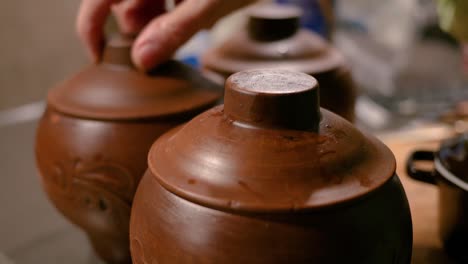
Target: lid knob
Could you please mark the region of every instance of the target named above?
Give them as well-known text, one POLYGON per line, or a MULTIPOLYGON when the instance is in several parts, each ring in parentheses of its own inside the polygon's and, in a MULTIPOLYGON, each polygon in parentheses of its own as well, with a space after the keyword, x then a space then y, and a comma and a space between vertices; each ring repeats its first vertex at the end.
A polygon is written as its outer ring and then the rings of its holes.
POLYGON ((134 65, 131 58, 131 51, 133 43, 135 39, 135 36, 122 34, 118 34, 110 38, 110 40, 106 43, 106 47, 104 49, 102 62, 105 64, 110 64, 128 66, 133 67, 134 65))
POLYGON ((300 18, 302 14, 301 10, 294 6, 289 5, 267 4, 268 5, 262 4, 251 8, 249 13, 248 30, 250 37, 259 41, 272 41, 279 40, 290 37, 298 31, 300 24, 300 18))
POLYGON ((277 127, 289 129, 294 129, 318 131, 320 115, 318 83, 315 78, 304 73, 278 69, 267 69, 263 70, 250 70, 237 73, 228 78, 226 82, 224 113, 234 120, 258 126, 277 127))

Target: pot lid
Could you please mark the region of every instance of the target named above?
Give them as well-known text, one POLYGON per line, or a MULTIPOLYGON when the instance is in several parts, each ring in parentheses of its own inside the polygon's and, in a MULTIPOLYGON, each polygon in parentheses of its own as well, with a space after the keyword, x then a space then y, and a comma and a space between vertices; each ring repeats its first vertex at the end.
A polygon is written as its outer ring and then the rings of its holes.
POLYGON ((185 113, 198 110, 212 106, 222 96, 222 88, 205 78, 197 71, 176 61, 169 61, 146 73, 140 72, 133 66, 130 55, 133 38, 118 36, 109 41, 105 49, 102 62, 88 67, 56 87, 49 92, 48 99, 49 105, 66 114, 89 118, 118 120, 148 118, 156 118, 185 113))
POLYGON ((233 75, 227 80, 225 88, 225 104, 211 109, 196 117, 188 123, 169 132, 156 141, 149 154, 149 167, 153 174, 164 187, 175 194, 191 201, 210 207, 246 211, 285 211, 318 208, 328 206, 361 197, 380 187, 395 174, 395 159, 390 150, 378 140, 355 129, 351 123, 328 111, 319 108, 317 81, 309 75, 292 71, 271 69, 245 71, 233 75))
POLYGON ((300 28, 301 10, 294 6, 274 4, 261 4, 253 7, 247 12, 249 16, 246 28, 235 34, 218 47, 204 54, 202 62, 205 67, 219 73, 229 74, 248 69, 269 68, 283 68, 312 74, 324 72, 334 69, 344 64, 344 57, 325 40, 317 34, 300 28))

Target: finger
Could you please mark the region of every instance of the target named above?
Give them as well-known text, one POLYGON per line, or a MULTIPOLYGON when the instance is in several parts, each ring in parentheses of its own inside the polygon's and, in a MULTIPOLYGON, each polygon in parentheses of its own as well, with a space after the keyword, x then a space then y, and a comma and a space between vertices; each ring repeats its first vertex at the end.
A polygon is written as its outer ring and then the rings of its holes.
POLYGON ((80 7, 78 14, 76 26, 78 34, 90 56, 94 61, 98 60, 101 54, 103 42, 104 42, 103 29, 105 23, 108 15, 109 15, 111 6, 116 3, 120 2, 122 0, 83 0, 80 7))
POLYGON ((155 17, 165 12, 165 0, 128 0, 116 5, 114 5, 112 9, 119 25, 120 30, 124 33, 128 33, 133 34, 140 32, 146 24, 147 24, 155 17))
POLYGON ((137 66, 145 70, 147 70, 171 58, 177 49, 195 34, 199 30, 210 26, 215 23, 218 19, 232 11, 255 1, 252 0, 239 0, 235 1, 229 0, 186 0, 179 5, 172 11, 154 19, 147 25, 137 39, 132 50, 132 57, 137 66))

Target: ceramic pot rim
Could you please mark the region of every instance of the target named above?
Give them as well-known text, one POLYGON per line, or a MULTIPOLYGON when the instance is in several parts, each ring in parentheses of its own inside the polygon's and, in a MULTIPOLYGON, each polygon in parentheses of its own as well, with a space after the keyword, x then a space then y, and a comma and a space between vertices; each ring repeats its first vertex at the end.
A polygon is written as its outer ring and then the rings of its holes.
MULTIPOLYGON (((206 185, 199 190, 197 186, 206 178, 190 172, 184 168, 179 168, 182 163, 178 161, 174 162, 174 158, 181 157, 175 149, 178 148, 175 140, 182 131, 196 131, 201 134, 200 129, 188 128, 191 124, 205 122, 209 118, 221 119, 220 105, 200 115, 188 123, 173 129, 158 139, 153 145, 148 156, 148 165, 152 175, 161 186, 175 195, 192 202, 212 208, 231 211, 280 213, 284 212, 329 209, 336 206, 340 206, 360 199, 364 199, 380 189, 395 176, 396 163, 392 153, 386 146, 375 138, 365 133, 360 131, 372 147, 372 166, 365 165, 360 169, 368 170, 364 173, 373 181, 369 186, 356 189, 352 186, 360 185, 358 176, 344 183, 339 184, 340 191, 332 191, 337 195, 332 198, 324 196, 310 200, 299 205, 295 205, 282 201, 255 201, 248 199, 228 198, 222 189, 217 187, 216 183, 206 182, 212 186, 211 194, 205 194, 206 185), (197 185, 189 184, 190 179, 196 179, 197 185), (385 163, 384 167, 377 165, 385 163)), ((322 114, 331 115, 328 111, 322 109, 322 114)), ((198 166, 200 164, 190 162, 190 168, 194 165, 198 166)), ((327 127, 323 122, 322 130, 327 127)), ((363 170, 357 174, 363 175, 363 170)), ((220 172, 215 175, 225 175, 220 172)), ((203 132, 204 137, 208 136, 203 132)), ((317 194, 317 189, 313 189, 317 194)))
POLYGON ((345 61, 343 55, 338 52, 335 48, 330 47, 320 56, 312 58, 307 57, 301 58, 295 58, 291 60, 268 60, 263 61, 255 60, 244 62, 239 60, 239 58, 227 57, 221 57, 216 50, 211 53, 206 53, 202 58, 202 62, 204 68, 217 73, 221 72, 227 75, 244 70, 263 68, 283 68, 303 72, 312 75, 322 74, 333 71, 345 65, 345 61), (240 62, 244 63, 239 65, 240 62))

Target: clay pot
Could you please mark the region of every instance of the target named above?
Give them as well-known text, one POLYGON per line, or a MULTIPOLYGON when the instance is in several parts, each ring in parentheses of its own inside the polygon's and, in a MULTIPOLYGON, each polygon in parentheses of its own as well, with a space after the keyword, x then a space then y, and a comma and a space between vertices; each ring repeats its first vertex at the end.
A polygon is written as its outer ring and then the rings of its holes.
POLYGON ((91 65, 49 92, 47 109, 41 120, 37 131, 36 148, 37 165, 41 174, 43 186, 50 199, 60 212, 87 233, 97 254, 108 263, 131 263, 128 237, 130 210, 135 190, 147 166, 147 153, 152 143, 164 132, 191 119, 195 115, 213 106, 221 96, 222 89, 189 68, 174 61, 170 61, 147 74, 141 73, 133 67, 130 57, 131 39, 119 37, 110 41, 105 50, 103 61, 96 65, 91 65))
POLYGON ((412 153, 408 159, 407 166, 407 171, 409 176, 416 180, 437 185, 439 189, 439 232, 446 251, 449 255, 460 263, 468 263, 468 253, 465 246, 468 245, 468 133, 461 136, 443 142, 439 150, 435 152, 424 150, 419 150, 412 153), (426 161, 434 163, 434 170, 429 170, 420 168, 417 162, 426 161))
POLYGON ((229 38, 219 46, 207 52, 202 59, 203 69, 221 83, 232 74, 244 70, 266 68, 280 68, 303 72, 314 76, 319 82, 322 87, 320 91, 320 102, 321 106, 343 117, 352 122, 355 116, 354 111, 356 96, 356 88, 342 54, 320 36, 312 32, 299 27, 301 11, 295 7, 287 5, 261 4, 248 10, 249 18, 246 27, 229 38))
POLYGON ((159 138, 151 148, 148 159, 149 167, 136 192, 130 226, 131 251, 134 264, 155 263, 163 264, 176 263, 269 263, 342 263, 381 264, 410 263, 412 246, 412 227, 409 207, 404 190, 395 172, 395 160, 390 150, 375 138, 358 131, 349 122, 318 106, 318 84, 314 78, 306 74, 282 70, 251 70, 235 74, 228 79, 225 88, 225 104, 207 111, 159 138))

